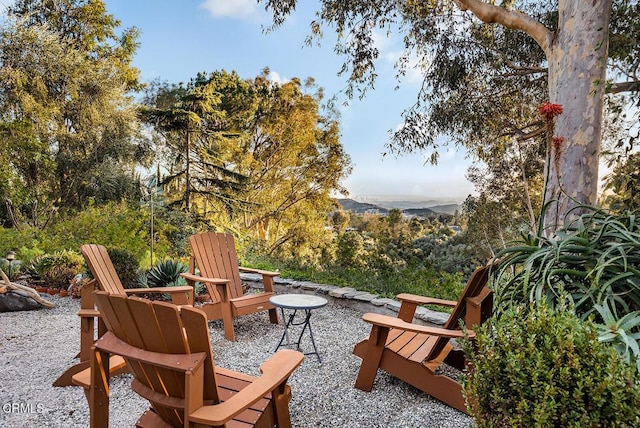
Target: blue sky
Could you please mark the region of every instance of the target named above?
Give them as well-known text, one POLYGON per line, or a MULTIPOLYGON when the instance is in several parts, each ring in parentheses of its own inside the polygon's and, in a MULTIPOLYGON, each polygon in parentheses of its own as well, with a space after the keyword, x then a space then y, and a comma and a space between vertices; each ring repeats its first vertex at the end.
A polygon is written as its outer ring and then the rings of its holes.
MULTIPOLYGON (((253 78, 268 66, 274 78, 283 81, 296 77, 303 80, 313 76, 317 85, 323 87, 327 98, 343 89, 346 81, 344 76, 336 76, 344 60, 333 52, 335 36, 331 29, 325 29, 325 36, 320 47, 309 47, 304 44, 317 4, 316 0, 301 0, 297 10, 282 27, 268 34, 263 34, 263 28, 270 25, 270 18, 255 0, 104 0, 108 11, 121 21, 124 27, 136 26, 141 33, 134 65, 140 69, 143 82, 158 78, 173 83, 186 82, 200 71, 209 72, 222 69, 237 72, 241 78, 253 78)), ((442 150, 438 166, 423 163, 428 154, 418 154, 396 158, 392 156, 382 157, 388 138, 388 131, 402 123, 401 112, 414 104, 422 79, 416 71, 402 79, 399 90, 393 90, 397 86, 393 64, 401 49, 400 44, 381 35, 375 39, 382 56, 375 67, 379 77, 374 88, 363 100, 355 99, 341 109, 341 142, 354 163, 352 175, 343 183, 353 198, 371 195, 405 195, 428 198, 445 198, 460 202, 474 189, 464 176, 470 162, 459 152, 442 150)))

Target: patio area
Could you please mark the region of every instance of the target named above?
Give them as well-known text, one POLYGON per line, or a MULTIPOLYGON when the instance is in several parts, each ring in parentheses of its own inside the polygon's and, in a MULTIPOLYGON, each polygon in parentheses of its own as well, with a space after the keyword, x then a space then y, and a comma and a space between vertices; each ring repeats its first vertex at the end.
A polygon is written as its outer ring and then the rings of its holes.
MULTIPOLYGON (((344 306, 336 299, 329 298, 328 306, 313 311, 312 324, 315 339, 323 362, 319 363, 314 355, 308 356, 289 380, 293 396, 290 406, 293 427, 467 427, 473 425, 472 419, 383 372, 379 373, 371 393, 364 392, 352 387, 361 361, 350 353, 355 343, 369 334, 370 326, 361 320, 361 312, 344 306)), ((61 372, 73 363, 79 348, 78 300, 53 296, 56 308, 0 314, 0 426, 87 427, 89 422, 87 402, 81 389, 75 387, 55 388, 51 385, 61 372)), ((272 355, 282 333, 282 325, 270 325, 267 313, 258 313, 236 319, 236 343, 224 340, 221 321, 209 322, 215 361, 219 366, 254 375, 259 375, 259 365, 272 355)), ((148 403, 130 390, 128 374, 111 379, 110 426, 118 427, 133 426, 139 415, 148 407, 148 403)), ((302 344, 303 352, 311 351, 311 344, 306 333, 302 344)))

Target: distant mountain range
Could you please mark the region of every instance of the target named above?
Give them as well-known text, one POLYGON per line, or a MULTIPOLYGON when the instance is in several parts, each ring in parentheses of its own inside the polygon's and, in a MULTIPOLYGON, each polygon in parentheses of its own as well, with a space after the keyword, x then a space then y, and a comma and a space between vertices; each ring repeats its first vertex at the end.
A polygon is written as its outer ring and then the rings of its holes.
POLYGON ((338 199, 338 201, 344 210, 347 211, 356 213, 363 214, 367 212, 384 214, 388 213, 388 209, 375 204, 360 202, 347 198, 342 199, 338 199))
POLYGON ((447 214, 454 214, 456 210, 461 210, 460 204, 438 204, 438 201, 411 201, 403 200, 393 201, 389 200, 373 202, 358 201, 350 198, 344 198, 338 200, 343 210, 361 214, 367 213, 386 214, 390 209, 397 208, 409 215, 414 215, 426 217, 440 213, 447 214), (429 206, 430 203, 436 203, 429 206))
POLYGON ((368 203, 380 206, 388 209, 397 208, 402 210, 414 208, 429 208, 443 206, 454 205, 459 206, 461 201, 450 198, 428 198, 423 196, 405 195, 369 195, 355 197, 351 198, 362 203, 368 203))

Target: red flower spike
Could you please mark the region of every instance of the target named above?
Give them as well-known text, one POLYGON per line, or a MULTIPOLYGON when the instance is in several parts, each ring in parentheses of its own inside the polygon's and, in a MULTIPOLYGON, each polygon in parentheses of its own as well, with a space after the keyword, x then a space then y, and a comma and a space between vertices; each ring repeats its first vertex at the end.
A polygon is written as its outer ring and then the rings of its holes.
POLYGON ((562 105, 550 103, 548 102, 541 105, 538 110, 538 113, 547 120, 553 120, 557 116, 563 113, 562 105))
POLYGON ((566 138, 558 136, 554 136, 552 139, 552 142, 554 150, 554 162, 556 163, 556 167, 558 167, 560 159, 562 152, 562 146, 566 138))

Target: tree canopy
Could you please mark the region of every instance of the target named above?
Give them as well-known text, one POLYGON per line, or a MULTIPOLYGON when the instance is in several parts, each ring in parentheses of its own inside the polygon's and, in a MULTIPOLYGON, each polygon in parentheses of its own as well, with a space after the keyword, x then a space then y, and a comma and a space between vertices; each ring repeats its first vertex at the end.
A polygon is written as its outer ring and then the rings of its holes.
POLYGON ((327 238, 323 230, 333 205, 331 194, 343 190, 339 182, 350 172, 350 160, 339 141, 339 127, 335 112, 322 110, 322 91, 316 88, 312 79, 303 84, 298 78, 282 84, 269 81, 269 70, 253 79, 242 79, 235 73, 220 71, 199 74, 186 85, 157 84, 149 93, 142 115, 153 127, 163 152, 163 160, 168 170, 162 181, 172 202, 187 208, 208 225, 240 230, 258 237, 267 251, 292 255, 322 244, 327 238))
POLYGON ((90 198, 117 199, 134 190, 130 162, 142 159, 142 152, 135 138, 137 126, 132 100, 127 93, 138 86, 138 70, 130 65, 135 50, 137 33, 135 29, 124 30, 120 35, 115 34, 120 23, 107 13, 101 1, 68 0, 52 2, 20 0, 9 8, 8 18, 0 30, 0 126, 3 164, 8 165, 1 170, 10 186, 2 188, 3 208, 14 227, 24 221, 41 228, 59 208, 80 208, 85 206, 90 198))
MULTIPOLYGON (((316 19, 310 25, 310 40, 321 35, 328 26, 339 34, 335 51, 346 57, 342 71, 349 83, 347 95, 352 96, 357 89, 361 95, 373 86, 380 51, 374 42, 375 32, 397 33, 404 40, 405 52, 397 61, 398 75, 402 76, 409 67, 416 67, 424 73, 424 84, 413 105, 404 113, 405 125, 393 134, 389 147, 399 152, 439 147, 437 136, 444 135, 455 144, 464 145, 474 157, 484 161, 501 155, 517 141, 541 145, 545 160, 544 200, 557 202, 547 210, 546 224, 551 232, 561 223, 565 214, 578 204, 595 204, 596 196, 605 93, 616 94, 629 92, 631 102, 638 102, 637 57, 639 34, 638 1, 602 0, 587 2, 569 0, 549 1, 412 0, 400 2, 389 0, 345 1, 321 0, 316 19), (561 105, 565 112, 554 118, 551 128, 538 114, 538 107, 546 102, 561 105), (557 136, 563 144, 550 145, 553 136, 557 136)), ((264 0, 265 7, 273 12, 274 26, 281 25, 296 7, 296 0, 264 0)), ((630 105, 628 100, 608 99, 619 106, 630 105)), ((437 161, 437 151, 432 160, 437 161)))

